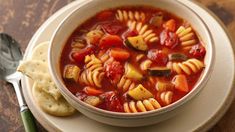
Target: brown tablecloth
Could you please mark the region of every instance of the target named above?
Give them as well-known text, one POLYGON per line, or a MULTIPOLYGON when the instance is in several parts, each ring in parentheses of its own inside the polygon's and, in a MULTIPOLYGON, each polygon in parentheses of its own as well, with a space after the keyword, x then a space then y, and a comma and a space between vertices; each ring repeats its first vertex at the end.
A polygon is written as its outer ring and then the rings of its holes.
MULTIPOLYGON (((59 9, 74 0, 0 0, 0 32, 4 32, 9 34, 13 36, 21 45, 22 52, 26 49, 29 41, 35 32, 46 19, 59 9)), ((15 93, 12 87, 7 83, 1 80, 0 81, 0 131, 25 131, 21 121, 18 104, 15 93)), ((235 40, 235 0, 196 0, 204 5, 214 12, 224 23, 228 29, 232 36, 235 40)), ((235 131, 235 102, 234 100, 226 114, 222 118, 215 126, 210 129, 210 132, 231 132, 235 131)), ((46 131, 39 123, 37 124, 39 131, 46 131)))

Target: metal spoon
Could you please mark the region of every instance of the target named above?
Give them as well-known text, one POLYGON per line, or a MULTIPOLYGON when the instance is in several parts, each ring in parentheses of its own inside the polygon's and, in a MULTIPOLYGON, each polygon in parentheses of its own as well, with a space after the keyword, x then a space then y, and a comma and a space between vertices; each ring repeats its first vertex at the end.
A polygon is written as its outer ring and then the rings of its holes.
POLYGON ((6 80, 7 82, 11 83, 14 87, 20 108, 21 116, 24 126, 26 132, 36 132, 36 126, 34 120, 34 118, 29 109, 23 97, 21 89, 20 84, 21 73, 17 72, 16 71, 17 68, 19 64, 19 62, 22 58, 22 53, 21 53, 19 45, 13 38, 6 34, 1 33, 0 36, 0 79, 6 80))

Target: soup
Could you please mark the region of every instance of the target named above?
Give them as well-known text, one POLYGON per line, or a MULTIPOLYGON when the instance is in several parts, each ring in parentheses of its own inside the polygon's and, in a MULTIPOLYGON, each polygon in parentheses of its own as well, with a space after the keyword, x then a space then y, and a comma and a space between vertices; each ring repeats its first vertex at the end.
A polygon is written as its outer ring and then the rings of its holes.
POLYGON ((187 21, 180 18, 164 10, 145 6, 138 6, 134 7, 123 7, 101 11, 78 27, 67 40, 62 52, 60 62, 60 68, 63 78, 64 83, 70 92, 74 94, 79 99, 86 103, 98 108, 110 111, 132 113, 149 111, 159 109, 175 102, 183 97, 192 90, 199 78, 205 66, 204 59, 206 52, 205 46, 198 35, 187 21))

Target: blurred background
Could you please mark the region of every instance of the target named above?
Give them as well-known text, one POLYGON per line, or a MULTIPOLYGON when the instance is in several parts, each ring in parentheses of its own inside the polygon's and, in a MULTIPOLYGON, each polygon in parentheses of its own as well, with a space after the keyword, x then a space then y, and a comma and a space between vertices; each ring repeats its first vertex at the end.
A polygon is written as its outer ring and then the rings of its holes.
MULTIPOLYGON (((24 52, 31 38, 36 31, 43 23, 49 17, 58 10, 74 0, 0 0, 0 33, 4 32, 12 36, 19 42, 21 46, 21 50, 24 52)), ((0 79, 0 131, 20 131, 18 132, 25 131, 21 121, 18 104, 15 94, 14 90, 11 85, 0 79)), ((233 39, 235 39, 235 0, 194 0, 205 6, 210 10, 224 23, 233 39)), ((222 118, 209 132, 235 132, 235 102, 234 100, 230 108, 227 112, 222 118)), ((37 123, 39 131, 47 131, 39 124, 37 123)))

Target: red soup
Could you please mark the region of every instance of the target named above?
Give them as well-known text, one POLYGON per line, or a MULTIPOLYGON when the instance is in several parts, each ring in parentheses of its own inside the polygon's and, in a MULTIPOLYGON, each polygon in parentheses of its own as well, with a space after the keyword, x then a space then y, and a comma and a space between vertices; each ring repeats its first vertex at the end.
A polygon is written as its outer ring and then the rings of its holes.
POLYGON ((60 64, 61 73, 63 73, 63 80, 68 89, 79 99, 95 107, 110 111, 134 113, 135 112, 143 112, 157 109, 171 104, 180 99, 192 90, 195 84, 198 80, 204 68, 204 57, 206 53, 205 47, 191 26, 188 22, 164 10, 140 6, 142 7, 124 7, 106 10, 100 12, 93 17, 86 21, 74 31, 68 40, 62 52, 60 64))

